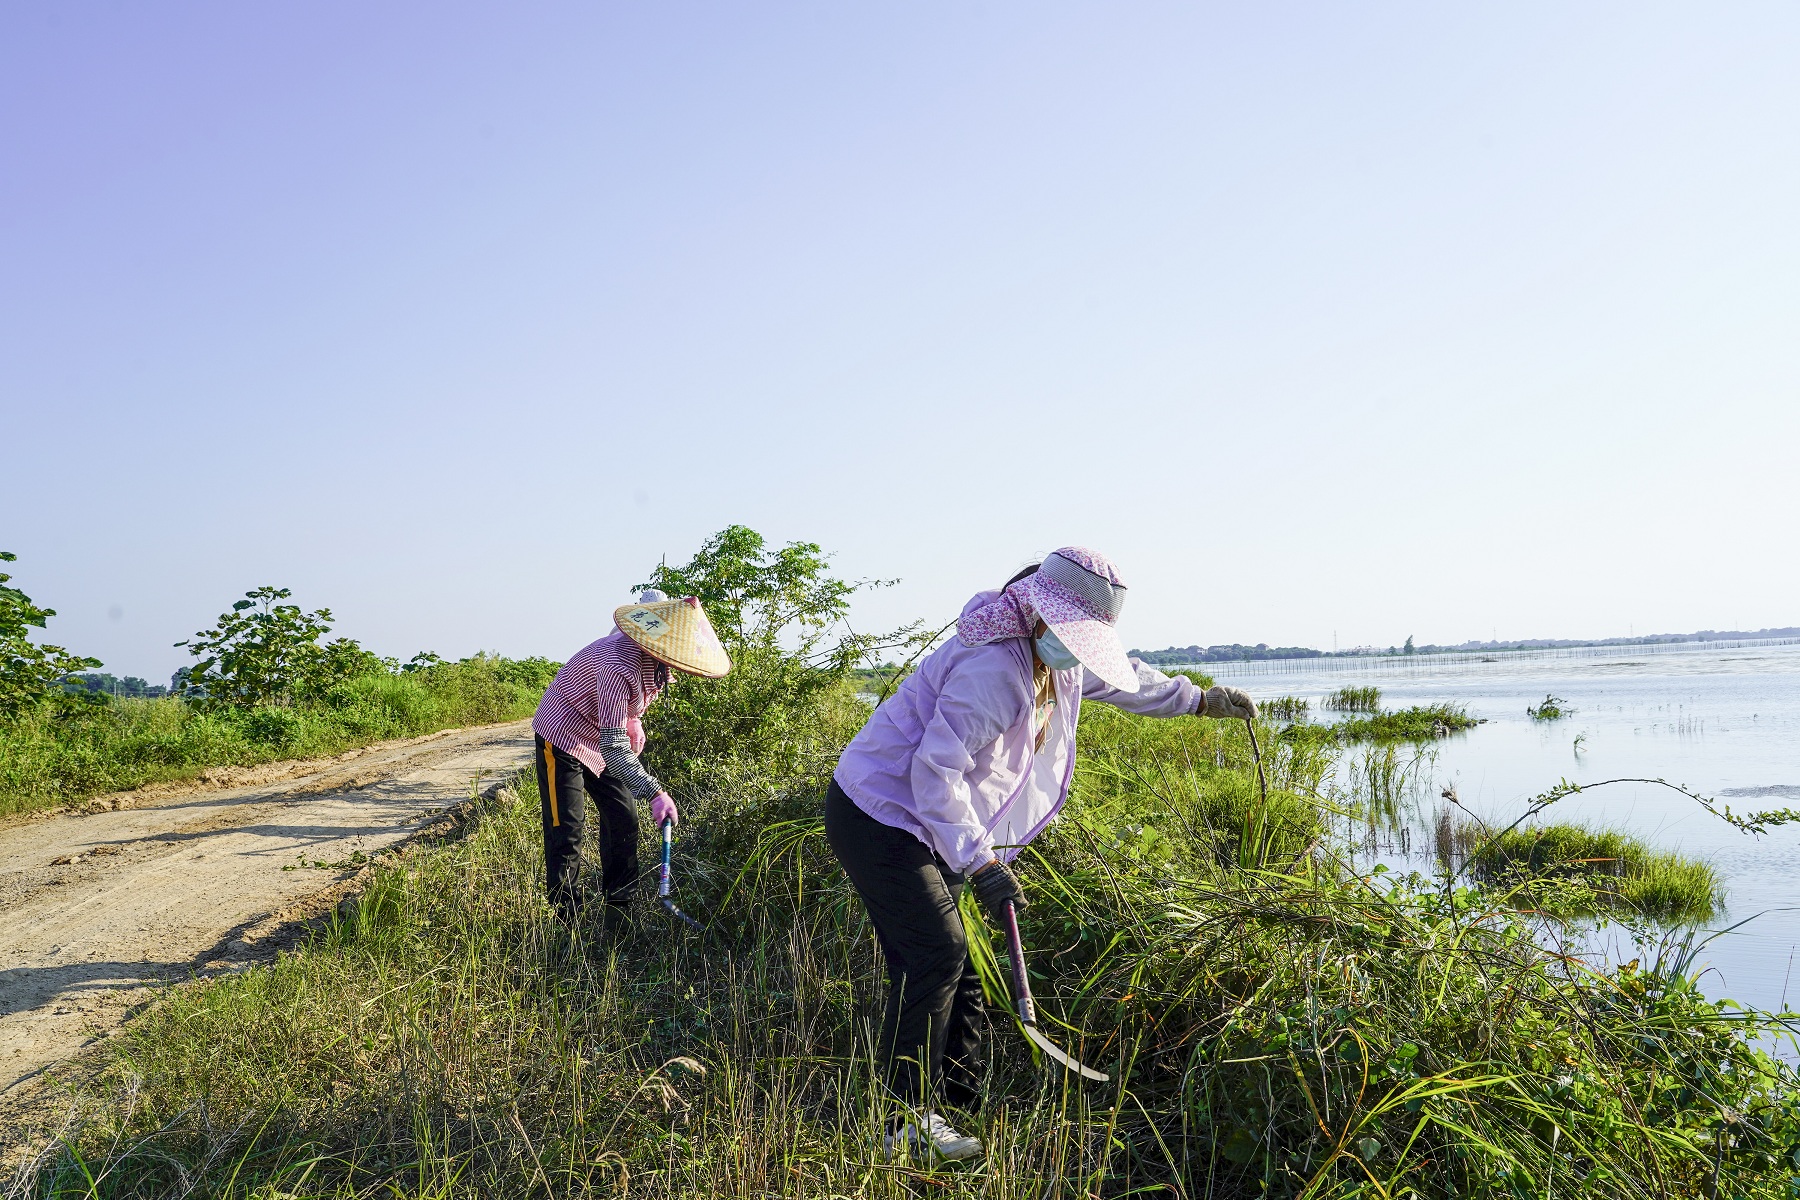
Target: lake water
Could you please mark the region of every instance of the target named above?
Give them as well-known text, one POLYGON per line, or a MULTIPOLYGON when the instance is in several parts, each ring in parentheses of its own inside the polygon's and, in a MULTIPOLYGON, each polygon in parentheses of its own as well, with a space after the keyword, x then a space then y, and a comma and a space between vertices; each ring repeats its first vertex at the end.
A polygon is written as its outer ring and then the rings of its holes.
MULTIPOLYGON (((1622 776, 1662 778, 1723 801, 1736 812, 1800 806, 1800 643, 1739 643, 1597 648, 1475 656, 1308 660, 1239 664, 1208 664, 1202 669, 1263 699, 1286 694, 1311 700, 1315 721, 1336 716, 1319 710, 1321 698, 1344 685, 1377 685, 1387 709, 1448 700, 1489 723, 1433 743, 1419 762, 1411 855, 1391 849, 1382 856, 1396 865, 1430 871, 1429 823, 1441 789, 1454 786, 1463 805, 1497 827, 1512 823, 1533 797, 1565 778, 1582 785, 1622 776), (1534 721, 1524 711, 1548 694, 1559 696, 1573 715, 1551 722, 1534 721)), ((1772 1011, 1800 1003, 1800 829, 1789 825, 1755 838, 1739 832, 1680 794, 1654 785, 1626 783, 1569 796, 1539 819, 1604 824, 1628 830, 1659 846, 1711 861, 1726 881, 1728 911, 1706 927, 1718 930, 1752 917, 1742 928, 1711 940, 1699 958, 1711 968, 1703 982, 1708 993, 1772 1011)), ((1608 950, 1632 958, 1636 953, 1628 941, 1608 950)))

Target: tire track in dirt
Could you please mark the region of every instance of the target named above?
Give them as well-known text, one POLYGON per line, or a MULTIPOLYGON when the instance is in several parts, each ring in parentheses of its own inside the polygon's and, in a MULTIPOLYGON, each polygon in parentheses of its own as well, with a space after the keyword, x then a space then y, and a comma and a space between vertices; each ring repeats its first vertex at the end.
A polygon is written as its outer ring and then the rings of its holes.
POLYGON ((369 856, 409 839, 486 786, 528 764, 532 747, 528 720, 382 744, 333 759, 262 767, 213 776, 238 785, 176 784, 87 801, 79 811, 29 818, 0 831, 0 1102, 14 1101, 47 1068, 107 1036, 163 986, 196 976, 240 968, 269 955, 272 941, 291 921, 316 915, 351 886, 369 856))

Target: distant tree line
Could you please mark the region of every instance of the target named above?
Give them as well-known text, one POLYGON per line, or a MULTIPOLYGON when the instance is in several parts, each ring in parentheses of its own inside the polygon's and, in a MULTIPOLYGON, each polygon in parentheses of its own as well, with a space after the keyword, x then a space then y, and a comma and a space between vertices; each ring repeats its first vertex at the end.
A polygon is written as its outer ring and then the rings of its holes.
POLYGON ((1688 634, 1664 634, 1598 639, 1562 639, 1472 640, 1452 645, 1416 645, 1410 635, 1403 646, 1362 646, 1330 652, 1304 647, 1274 647, 1261 643, 1251 646, 1239 644, 1175 647, 1158 650, 1131 650, 1129 655, 1157 667, 1224 662, 1389 655, 1408 655, 1671 644, 1716 641, 1800 638, 1800 627, 1784 627, 1745 631, 1704 630, 1688 634))
POLYGON ((169 694, 171 689, 164 685, 153 685, 141 678, 128 676, 121 678, 105 672, 82 672, 65 677, 61 682, 64 689, 69 692, 84 691, 91 694, 121 698, 158 698, 169 694))
POLYGON ((1159 651, 1130 650, 1130 655, 1155 666, 1282 659, 1315 658, 1325 656, 1321 650, 1302 647, 1274 647, 1260 643, 1253 646, 1230 644, 1207 646, 1172 647, 1159 651))

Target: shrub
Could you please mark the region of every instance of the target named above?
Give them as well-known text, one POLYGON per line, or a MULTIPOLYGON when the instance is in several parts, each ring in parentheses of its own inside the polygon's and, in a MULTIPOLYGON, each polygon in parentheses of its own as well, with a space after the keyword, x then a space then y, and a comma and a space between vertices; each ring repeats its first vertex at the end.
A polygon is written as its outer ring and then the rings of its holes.
POLYGON ((296 743, 305 723, 300 714, 290 709, 263 707, 248 710, 237 720, 249 740, 280 750, 287 750, 296 743))
POLYGON ((324 697, 329 707, 341 710, 363 708, 382 721, 407 730, 426 728, 436 717, 439 702, 424 680, 412 674, 390 674, 384 672, 363 676, 337 684, 324 697))
POLYGON ((647 583, 672 596, 698 596, 733 660, 733 670, 721 680, 704 680, 677 673, 645 721, 653 737, 645 760, 664 782, 684 795, 699 792, 760 799, 797 778, 827 778, 841 749, 867 717, 868 708, 856 699, 857 669, 878 663, 883 652, 919 646, 927 639, 918 622, 881 635, 857 635, 842 624, 851 596, 871 583, 835 577, 819 545, 798 542, 773 550, 757 532, 733 525, 712 536, 685 566, 658 566, 647 583))

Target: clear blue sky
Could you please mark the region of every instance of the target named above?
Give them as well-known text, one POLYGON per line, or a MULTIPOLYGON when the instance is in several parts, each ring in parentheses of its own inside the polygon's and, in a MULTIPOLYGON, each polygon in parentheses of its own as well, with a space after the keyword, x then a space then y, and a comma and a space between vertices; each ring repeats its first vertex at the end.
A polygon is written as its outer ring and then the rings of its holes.
POLYGON ((59 610, 50 638, 154 679, 187 660, 173 647, 251 586, 281 583, 378 651, 566 655, 598 634, 646 568, 731 522, 834 549, 845 572, 904 579, 859 608, 860 626, 949 615, 1028 556, 1074 541, 1113 554, 1133 588, 1122 632, 1133 646, 1237 641, 1347 645, 1800 623, 1795 486, 1800 427, 1800 5, 1744 4, 1055 4, 13 4, 0 17, 0 537, 24 589, 59 610))

